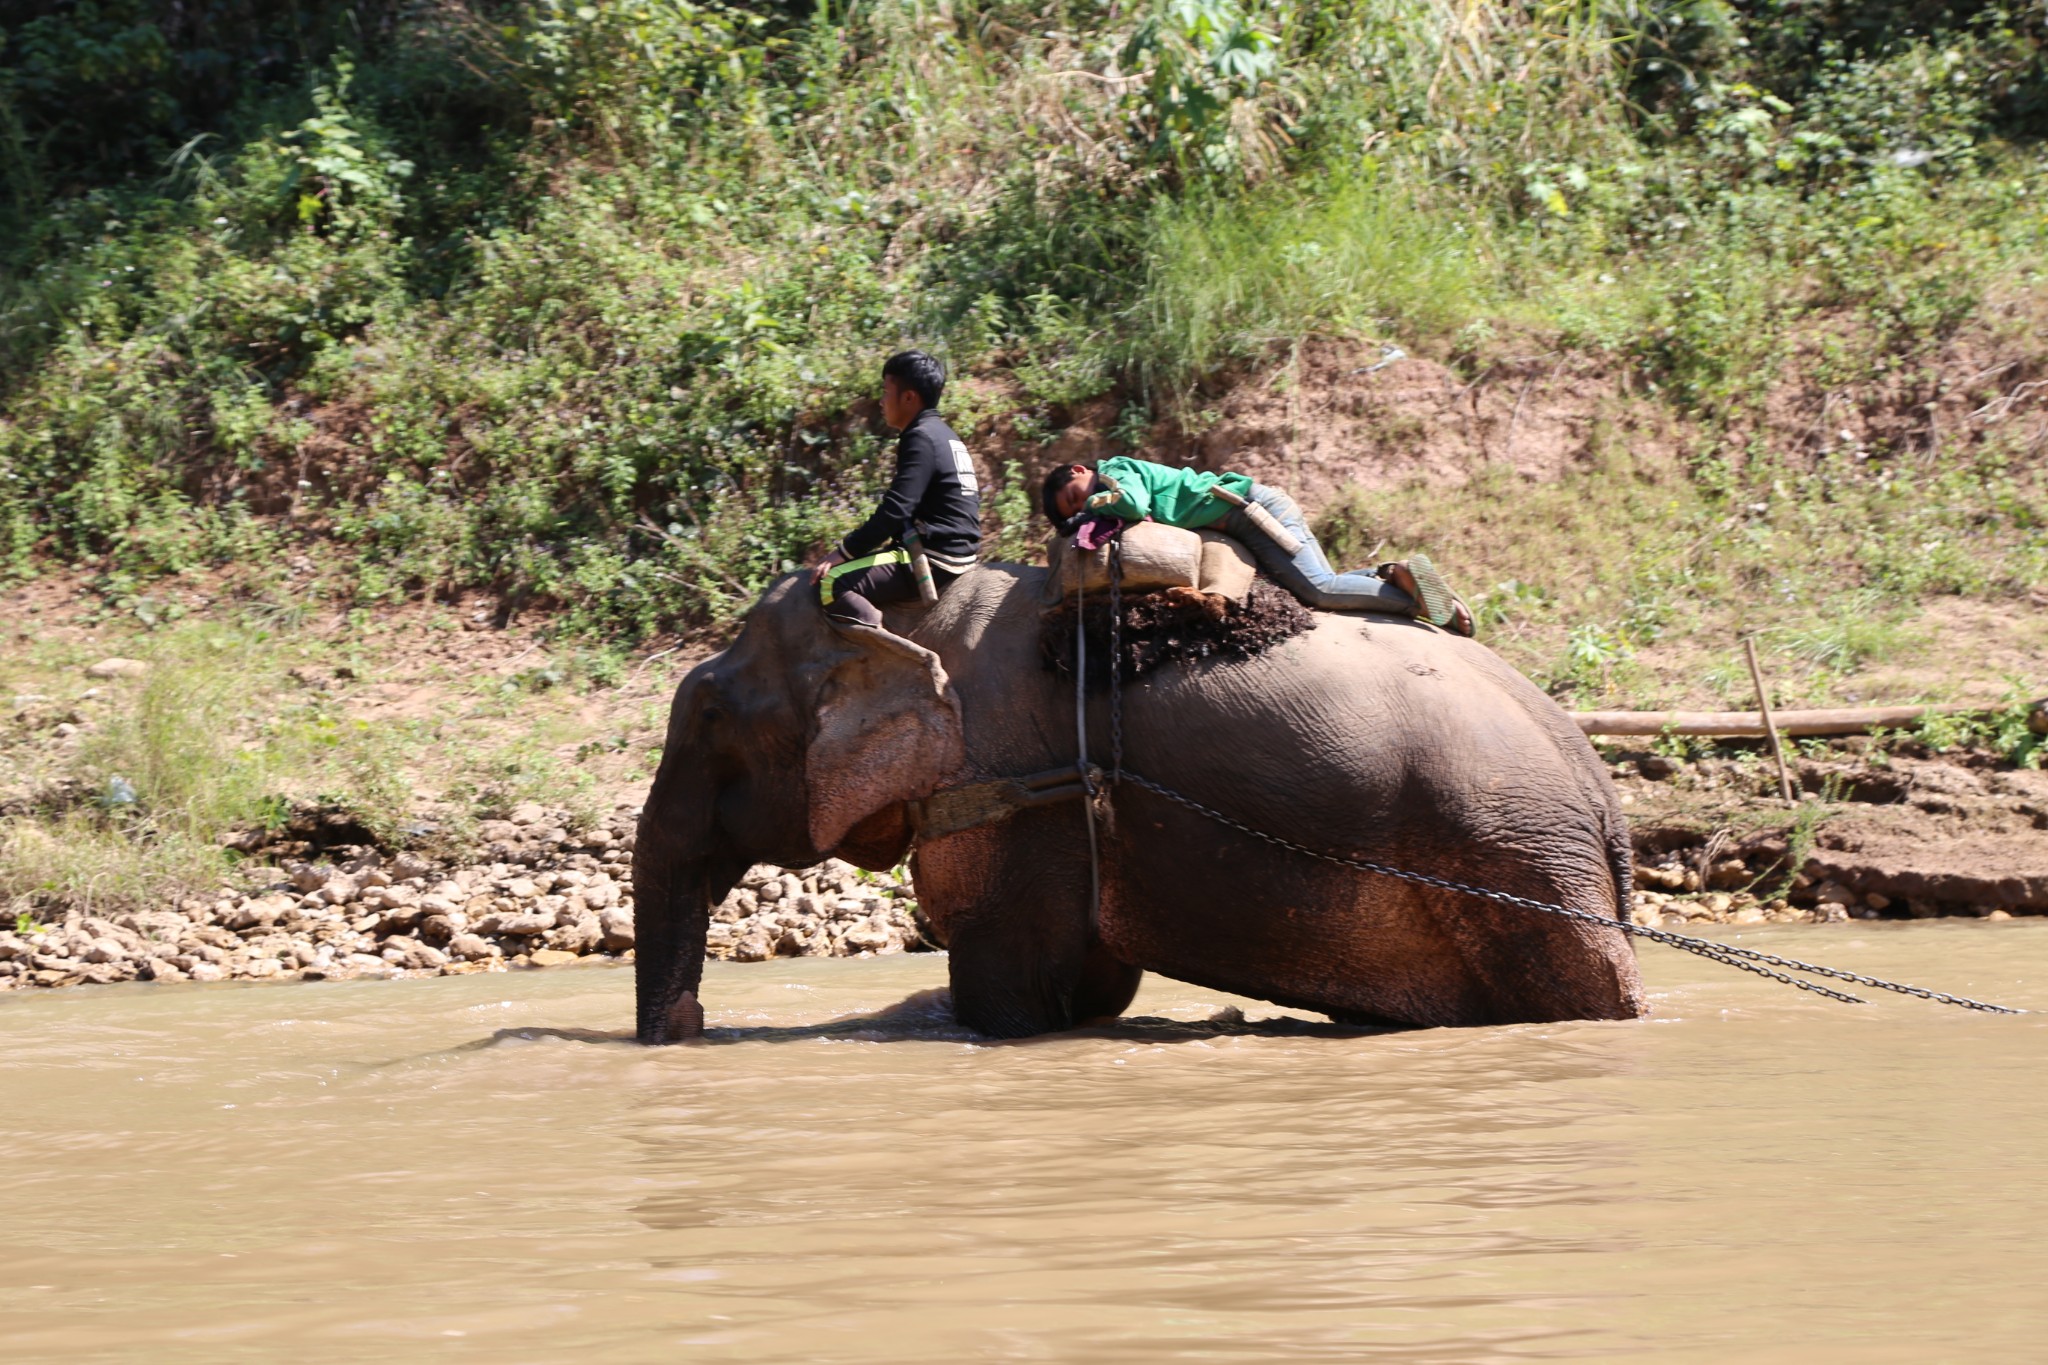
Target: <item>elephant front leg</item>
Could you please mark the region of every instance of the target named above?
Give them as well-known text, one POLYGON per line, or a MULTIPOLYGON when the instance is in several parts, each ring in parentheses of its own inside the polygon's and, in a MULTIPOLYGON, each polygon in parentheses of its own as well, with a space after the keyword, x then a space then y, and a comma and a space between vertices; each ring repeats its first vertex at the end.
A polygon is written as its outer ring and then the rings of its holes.
POLYGON ((1065 842, 1054 812, 1023 814, 992 830, 976 830, 920 848, 914 869, 919 896, 943 924, 949 952, 950 982, 956 1019, 971 1029, 996 1037, 1023 1037, 1069 1029, 1081 1023, 1120 1015, 1136 993, 1143 970, 1114 958, 1092 930, 1089 917, 1089 881, 1085 844, 1077 856, 1060 852, 1065 842))
POLYGON ((1075 1024, 1110 1021, 1122 1016, 1135 996, 1143 979, 1143 969, 1116 959, 1099 938, 1091 938, 1081 973, 1072 997, 1072 1013, 1075 1024))
POLYGON ((1073 949, 1052 948, 1037 934, 999 923, 979 922, 964 924, 952 935, 949 965, 955 1019, 975 1031, 995 1037, 1016 1038, 1070 1029, 1081 1024, 1119 1017, 1136 994, 1143 969, 1114 960, 1099 941, 1089 941, 1073 949))

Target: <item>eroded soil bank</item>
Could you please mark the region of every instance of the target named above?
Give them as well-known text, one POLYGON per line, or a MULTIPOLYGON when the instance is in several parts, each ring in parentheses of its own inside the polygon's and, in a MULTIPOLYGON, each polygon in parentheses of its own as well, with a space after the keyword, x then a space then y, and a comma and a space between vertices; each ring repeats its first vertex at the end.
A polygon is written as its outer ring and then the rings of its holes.
POLYGON ((1860 737, 1837 742, 1823 755, 1800 758, 1794 768, 1800 802, 1790 809, 1777 797, 1775 773, 1761 749, 1687 763, 1654 752, 1614 750, 1609 754, 1635 836, 1639 912, 1646 901, 1665 913, 1700 919, 1702 902, 1715 917, 1744 915, 1743 896, 1762 902, 1764 917, 1799 915, 1824 919, 1987 917, 2048 914, 2048 772, 2022 768, 1980 751, 1937 755, 1911 743, 1888 750, 1860 737))

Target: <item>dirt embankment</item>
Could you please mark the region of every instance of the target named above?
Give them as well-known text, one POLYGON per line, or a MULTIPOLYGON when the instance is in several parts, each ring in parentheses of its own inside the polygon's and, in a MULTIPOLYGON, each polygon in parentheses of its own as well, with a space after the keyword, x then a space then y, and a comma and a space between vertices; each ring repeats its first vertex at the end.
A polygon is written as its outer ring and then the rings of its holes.
MULTIPOLYGON (((2038 340, 2044 301, 2023 294, 1982 310, 1965 329, 1918 357, 1883 356, 1880 340, 1845 334, 1846 323, 1819 314, 1788 345, 1757 399, 1740 404, 1725 423, 1690 421, 1667 396, 1649 390, 1628 358, 1565 348, 1542 336, 1501 336, 1475 354, 1396 356, 1354 341, 1313 339, 1264 364, 1222 378, 1149 426, 1140 454, 1209 468, 1233 468, 1287 489, 1313 512, 1345 488, 1459 488, 1483 473, 1504 470, 1535 483, 1596 466, 1604 447, 1626 447, 1640 468, 1656 468, 1712 454, 1739 467, 1751 451, 1765 450, 1808 462, 1843 453, 1860 462, 1951 458, 1992 442, 2022 462, 2048 455, 2048 363, 2038 340)), ((1056 414, 1062 430, 1048 442, 1001 425, 982 445, 992 471, 1016 458, 1033 481, 1055 464, 1130 452, 1113 434, 1125 408, 1109 396, 1056 414)), ((1024 407, 1014 383, 998 378, 967 381, 1024 407)))
MULTIPOLYGON (((1312 511, 1348 487, 1461 486, 1488 468, 1505 467, 1530 480, 1549 480, 1592 463, 1598 425, 1609 422, 1645 448, 1672 451, 1682 435, 1650 406, 1631 403, 1621 372, 1586 355, 1553 351, 1535 343, 1520 353, 1471 363, 1406 354, 1384 365, 1381 351, 1350 342, 1314 341, 1301 346, 1286 362, 1236 375, 1211 398, 1191 397, 1186 412, 1157 419, 1144 433, 1141 454, 1148 458, 1244 472, 1288 491, 1312 511)), ((1112 396, 1060 412, 1062 430, 1048 442, 1000 423, 979 451, 993 471, 1014 458, 1033 485, 1051 465, 1135 452, 1115 435, 1124 407, 1112 396)), ((1017 405, 1026 400, 1004 381, 971 381, 1017 405)))
POLYGON ((2048 914, 2048 772, 2020 769, 1984 754, 1938 755, 1878 751, 1865 740, 1851 740, 1827 757, 1800 760, 1796 778, 1806 803, 1789 812, 1775 795, 1775 777, 1758 752, 1685 764, 1654 753, 1619 754, 1615 769, 1635 834, 1639 896, 1690 904, 1701 896, 1742 894, 1820 919, 1922 918, 1949 915, 1984 917, 2048 914))

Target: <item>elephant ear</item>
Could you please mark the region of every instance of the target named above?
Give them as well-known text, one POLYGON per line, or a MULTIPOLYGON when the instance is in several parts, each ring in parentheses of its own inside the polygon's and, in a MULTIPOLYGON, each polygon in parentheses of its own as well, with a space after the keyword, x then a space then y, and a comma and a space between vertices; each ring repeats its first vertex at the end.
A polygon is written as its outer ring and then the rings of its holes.
POLYGON ((964 762, 961 709, 939 658, 933 652, 888 631, 855 624, 833 622, 842 649, 817 695, 815 730, 805 755, 811 845, 823 854, 835 850, 854 826, 895 804, 929 795, 964 762))

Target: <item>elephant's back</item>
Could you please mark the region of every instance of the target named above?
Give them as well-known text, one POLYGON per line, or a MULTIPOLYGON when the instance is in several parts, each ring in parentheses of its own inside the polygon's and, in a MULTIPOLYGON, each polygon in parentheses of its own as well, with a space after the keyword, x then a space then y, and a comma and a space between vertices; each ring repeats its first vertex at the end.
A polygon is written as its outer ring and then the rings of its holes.
MULTIPOLYGON (((1238 775, 1343 793, 1346 802, 1376 802, 1440 786, 1444 801, 1482 800, 1493 787, 1519 784, 1536 799, 1602 804, 1613 798, 1589 746, 1557 704, 1483 645, 1397 616, 1317 613, 1313 628, 1251 658, 1213 658, 1170 664, 1124 684, 1121 696, 1129 766, 1142 771, 1238 775)), ((1046 671, 1038 644, 1044 569, 1002 563, 975 570, 950 587, 916 633, 945 655, 971 711, 990 717, 1071 707, 1071 688, 1046 671)), ((1098 688, 1093 698, 1098 737, 1108 735, 1108 697, 1098 688)))
POLYGON ((1127 688, 1136 705, 1214 712, 1210 733, 1276 747, 1298 761, 1313 758, 1286 737, 1338 754, 1372 753, 1413 773, 1445 768, 1463 782, 1488 765, 1569 762, 1584 742, 1557 705, 1481 644, 1394 616, 1318 613, 1314 628, 1250 659, 1208 660, 1163 669, 1127 688))
MULTIPOLYGON (((1135 685, 1125 718, 1127 767, 1256 831, 1310 848, 1609 917, 1618 913, 1627 882, 1626 838, 1612 786, 1587 743, 1553 702, 1480 644, 1396 618, 1324 614, 1313 629, 1254 659, 1164 669, 1135 685)), ((1271 844, 1141 791, 1118 801, 1121 846, 1129 860, 1109 917, 1111 937, 1135 960, 1176 975, 1267 998, 1346 1002, 1359 1015, 1435 1024, 1635 1015, 1642 1002, 1630 949, 1613 932, 1300 857, 1276 856, 1271 844), (1231 964, 1189 960, 1182 945, 1192 935, 1237 942, 1231 964), (1259 935, 1231 938, 1248 905, 1267 910, 1259 935), (1149 889, 1178 882, 1183 893, 1161 899, 1149 889)))
POLYGON ((1499 877, 1498 860, 1544 864, 1550 884, 1604 888, 1585 908, 1615 913, 1626 838, 1613 786, 1589 744, 1555 703, 1481 644, 1397 617, 1320 614, 1315 628, 1255 658, 1165 668, 1126 689, 1125 756, 1130 769, 1277 834, 1360 853, 1375 846, 1405 865, 1447 848, 1463 850, 1455 861, 1475 879, 1499 877))
POLYGON ((1574 827, 1601 841, 1603 854, 1612 862, 1614 833, 1621 825, 1618 801, 1604 764, 1568 714, 1547 694, 1482 643, 1400 618, 1346 617, 1324 614, 1300 650, 1301 686, 1351 699, 1335 703, 1339 712, 1365 705, 1379 722, 1374 740, 1392 744, 1407 768, 1447 803, 1477 803, 1495 817, 1512 807, 1526 820, 1530 810, 1545 810, 1558 833, 1574 827))

